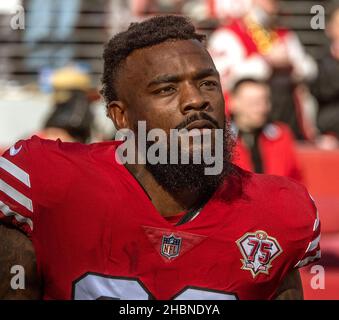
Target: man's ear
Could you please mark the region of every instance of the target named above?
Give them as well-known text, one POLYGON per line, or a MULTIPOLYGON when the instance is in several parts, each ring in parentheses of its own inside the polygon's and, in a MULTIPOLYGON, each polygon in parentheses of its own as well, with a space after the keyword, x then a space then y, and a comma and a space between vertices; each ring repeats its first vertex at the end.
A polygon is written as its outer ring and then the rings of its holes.
POLYGON ((125 104, 121 101, 113 101, 108 105, 107 110, 107 115, 110 117, 114 124, 117 130, 128 127, 128 122, 126 108, 125 104))

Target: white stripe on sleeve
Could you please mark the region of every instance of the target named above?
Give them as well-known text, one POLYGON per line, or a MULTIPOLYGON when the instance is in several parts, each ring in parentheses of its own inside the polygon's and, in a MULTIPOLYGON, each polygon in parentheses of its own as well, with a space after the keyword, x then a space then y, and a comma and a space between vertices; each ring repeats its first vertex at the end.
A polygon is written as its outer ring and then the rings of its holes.
POLYGON ((1 168, 14 177, 23 183, 30 188, 31 186, 30 182, 30 178, 28 174, 23 170, 16 165, 11 162, 5 158, 4 157, 0 157, 0 168, 1 168))
POLYGON ((5 204, 1 201, 0 202, 0 212, 2 212, 6 217, 14 216, 17 221, 23 223, 27 223, 31 229, 32 231, 33 229, 33 223, 31 219, 23 216, 18 213, 13 211, 5 204))
POLYGON ((299 261, 295 266, 295 268, 298 267, 302 267, 315 260, 320 258, 321 256, 321 252, 322 251, 318 250, 315 255, 311 256, 308 256, 308 257, 304 259, 299 261))
POLYGON ((319 244, 321 235, 319 233, 318 237, 311 242, 309 244, 308 249, 307 247, 306 253, 311 251, 315 249, 318 245, 319 244))
POLYGON ((5 182, 1 179, 0 180, 0 191, 1 191, 14 200, 26 208, 30 211, 33 212, 33 205, 31 199, 30 199, 12 187, 5 182))

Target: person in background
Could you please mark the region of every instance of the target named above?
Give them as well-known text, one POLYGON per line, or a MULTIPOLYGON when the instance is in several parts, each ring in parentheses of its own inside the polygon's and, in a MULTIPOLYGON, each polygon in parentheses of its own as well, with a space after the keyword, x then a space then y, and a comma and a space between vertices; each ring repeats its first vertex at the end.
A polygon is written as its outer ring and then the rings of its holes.
POLYGON ((280 122, 270 122, 271 105, 270 98, 270 88, 266 82, 252 78, 245 78, 238 81, 235 85, 230 96, 230 109, 233 131, 236 137, 236 148, 234 162, 242 168, 253 172, 271 174, 284 176, 292 178, 300 182, 302 181, 302 174, 296 157, 294 136, 287 125, 280 122))
POLYGON ((44 129, 37 133, 39 137, 52 140, 60 139, 64 142, 80 142, 85 143, 90 141, 91 137, 91 130, 93 126, 94 118, 91 108, 91 102, 89 98, 90 86, 91 82, 89 76, 81 71, 74 67, 67 67, 59 70, 54 73, 51 80, 54 92, 54 102, 53 111, 45 123, 44 129))
POLYGON ((331 14, 326 30, 326 34, 330 41, 329 45, 326 52, 320 60, 318 65, 319 73, 312 86, 312 91, 315 97, 317 98, 319 107, 317 120, 319 130, 323 135, 319 140, 319 146, 327 149, 331 149, 339 147, 339 66, 339 5, 338 3, 330 10, 331 14))
POLYGON ((27 44, 29 52, 26 57, 25 62, 27 68, 32 69, 60 68, 63 67, 72 61, 74 53, 74 49, 72 45, 64 42, 69 41, 73 33, 76 24, 78 20, 79 12, 81 8, 81 0, 61 0, 57 1, 49 0, 29 0, 27 6, 27 26, 25 29, 24 39, 27 44))
POLYGON ((236 0, 238 1, 230 0, 205 0, 206 5, 208 8, 209 14, 212 19, 217 19, 223 24, 227 23, 227 20, 234 18, 240 18, 246 14, 250 8, 253 0, 236 0))
POLYGON ((91 129, 93 121, 93 115, 90 108, 90 103, 85 92, 80 90, 71 90, 67 93, 68 97, 65 101, 56 103, 54 111, 45 123, 45 127, 39 135, 44 138, 54 140, 59 139, 65 142, 80 142, 84 143, 89 142, 91 135, 91 129))
POLYGON ((221 75, 224 92, 228 92, 243 71, 247 73, 250 72, 261 78, 269 76, 269 81, 272 92, 272 116, 274 120, 285 122, 289 125, 297 139, 313 138, 313 130, 307 127, 303 110, 308 108, 300 101, 305 98, 304 89, 302 97, 296 97, 301 90, 296 90, 299 84, 306 83, 314 79, 317 73, 317 67, 315 62, 305 51, 296 34, 289 30, 277 26, 277 17, 279 10, 279 0, 253 0, 249 11, 241 17, 230 19, 228 24, 224 24, 212 34, 209 44, 209 50, 221 75))

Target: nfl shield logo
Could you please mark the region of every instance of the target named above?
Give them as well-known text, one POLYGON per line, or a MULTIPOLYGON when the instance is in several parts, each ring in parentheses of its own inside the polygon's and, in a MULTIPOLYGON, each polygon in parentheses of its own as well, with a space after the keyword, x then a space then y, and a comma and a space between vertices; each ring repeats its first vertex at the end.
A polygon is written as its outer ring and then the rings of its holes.
POLYGON ((167 258, 170 259, 177 257, 179 254, 182 241, 182 238, 178 237, 176 237, 172 234, 169 236, 164 235, 162 240, 161 251, 161 255, 162 255, 167 258))

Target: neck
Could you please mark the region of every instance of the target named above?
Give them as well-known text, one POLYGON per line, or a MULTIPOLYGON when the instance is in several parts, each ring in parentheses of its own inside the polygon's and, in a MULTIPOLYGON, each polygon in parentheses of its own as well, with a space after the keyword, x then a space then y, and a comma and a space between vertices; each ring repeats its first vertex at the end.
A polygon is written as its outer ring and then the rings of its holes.
POLYGON ((171 194, 165 190, 163 188, 155 179, 152 174, 148 171, 144 165, 136 164, 126 164, 125 166, 140 184, 151 199, 152 203, 160 214, 165 217, 174 215, 186 210, 190 209, 196 205, 200 198, 199 192, 188 188, 180 191, 180 194, 171 194))

